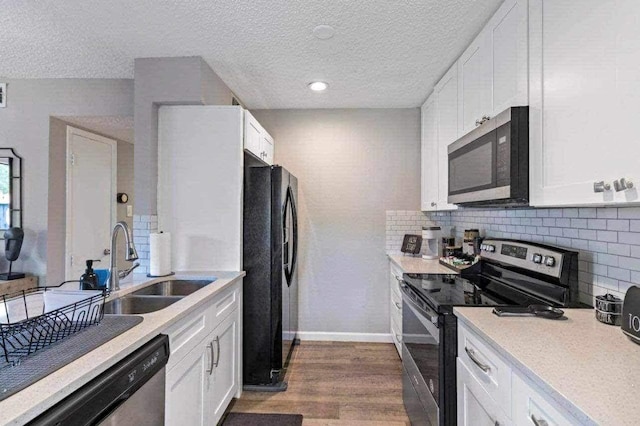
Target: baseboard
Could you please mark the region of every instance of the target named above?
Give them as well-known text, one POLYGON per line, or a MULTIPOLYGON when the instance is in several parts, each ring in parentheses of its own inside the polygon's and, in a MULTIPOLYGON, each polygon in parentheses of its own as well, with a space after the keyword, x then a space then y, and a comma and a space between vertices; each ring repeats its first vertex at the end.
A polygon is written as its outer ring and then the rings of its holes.
POLYGON ((298 336, 302 342, 307 341, 326 341, 349 342, 387 343, 393 343, 392 336, 391 334, 383 333, 357 333, 335 332, 304 332, 298 332, 298 336))

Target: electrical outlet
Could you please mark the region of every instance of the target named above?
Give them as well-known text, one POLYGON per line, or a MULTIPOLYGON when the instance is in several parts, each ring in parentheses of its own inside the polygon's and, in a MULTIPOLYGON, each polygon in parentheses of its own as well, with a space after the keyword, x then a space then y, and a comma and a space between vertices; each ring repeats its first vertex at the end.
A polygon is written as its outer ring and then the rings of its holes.
POLYGON ((133 206, 131 205, 127 205, 127 217, 133 217, 133 206))

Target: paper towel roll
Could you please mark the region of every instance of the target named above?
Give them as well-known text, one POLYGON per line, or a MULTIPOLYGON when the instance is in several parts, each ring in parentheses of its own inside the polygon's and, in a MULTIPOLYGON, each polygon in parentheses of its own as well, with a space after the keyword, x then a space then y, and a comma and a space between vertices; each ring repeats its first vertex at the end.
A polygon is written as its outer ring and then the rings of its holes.
POLYGON ((149 274, 153 276, 163 276, 171 274, 171 237, 170 233, 164 233, 156 233, 150 234, 150 265, 149 274))

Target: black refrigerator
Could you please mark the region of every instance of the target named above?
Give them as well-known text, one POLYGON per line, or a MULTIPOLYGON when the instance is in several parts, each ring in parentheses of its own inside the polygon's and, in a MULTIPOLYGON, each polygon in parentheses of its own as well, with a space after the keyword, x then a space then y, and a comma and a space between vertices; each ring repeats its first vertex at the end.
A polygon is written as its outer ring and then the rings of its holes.
POLYGON ((244 185, 243 264, 247 275, 244 279, 243 340, 243 373, 245 390, 277 391, 286 389, 286 384, 283 380, 292 348, 297 339, 298 327, 298 294, 297 271, 298 241, 297 204, 297 179, 282 167, 278 166, 262 167, 245 167, 244 185))

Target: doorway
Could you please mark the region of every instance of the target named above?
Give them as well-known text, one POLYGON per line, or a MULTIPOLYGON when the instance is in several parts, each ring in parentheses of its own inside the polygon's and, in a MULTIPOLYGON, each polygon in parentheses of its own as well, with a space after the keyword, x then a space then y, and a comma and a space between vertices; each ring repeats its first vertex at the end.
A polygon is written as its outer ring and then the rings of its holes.
POLYGON ((117 165, 117 141, 67 125, 66 186, 66 225, 65 280, 78 280, 85 270, 85 261, 89 259, 100 260, 103 264, 95 266, 99 268, 108 268, 111 231, 116 223, 117 165))

